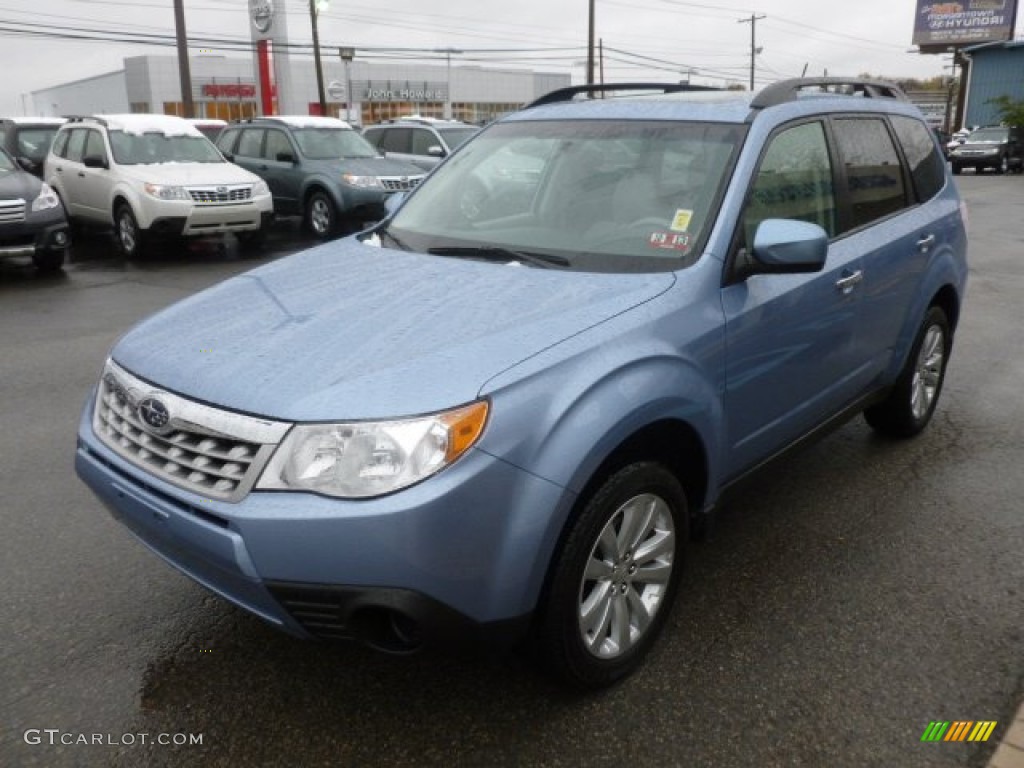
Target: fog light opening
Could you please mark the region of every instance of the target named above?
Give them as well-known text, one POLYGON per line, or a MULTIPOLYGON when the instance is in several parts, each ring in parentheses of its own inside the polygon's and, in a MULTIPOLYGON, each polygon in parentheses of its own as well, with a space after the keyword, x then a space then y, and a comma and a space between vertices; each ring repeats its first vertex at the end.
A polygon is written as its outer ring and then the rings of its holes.
POLYGON ((422 647, 422 638, 418 622, 406 615, 391 609, 380 607, 367 607, 357 611, 350 620, 350 625, 354 635, 362 642, 377 650, 387 653, 401 655, 412 654, 422 647))
POLYGON ((54 243, 58 246, 65 246, 68 241, 67 232, 61 231, 54 234, 53 239, 54 243))

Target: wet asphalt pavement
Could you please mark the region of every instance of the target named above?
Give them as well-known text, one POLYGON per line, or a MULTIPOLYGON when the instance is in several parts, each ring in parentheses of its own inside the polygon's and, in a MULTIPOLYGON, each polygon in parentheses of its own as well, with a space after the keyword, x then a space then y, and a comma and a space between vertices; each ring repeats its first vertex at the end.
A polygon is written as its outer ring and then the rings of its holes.
POLYGON ((683 592, 661 642, 639 674, 604 694, 581 697, 563 693, 518 656, 491 660, 438 656, 388 657, 351 645, 334 646, 294 640, 208 593, 152 556, 115 522, 74 474, 72 466, 78 413, 110 346, 125 329, 149 313, 232 274, 309 244, 289 225, 274 231, 269 250, 254 259, 203 245, 138 264, 121 263, 103 234, 81 239, 63 277, 37 277, 29 266, 0 262, 0 578, 0 766, 886 766, 984 766, 1024 693, 1024 176, 963 176, 957 180, 970 206, 972 274, 940 409, 925 435, 904 444, 877 439, 859 419, 763 475, 722 511, 713 539, 694 545, 683 592), (987 744, 920 743, 931 720, 997 720, 1000 724, 987 744))

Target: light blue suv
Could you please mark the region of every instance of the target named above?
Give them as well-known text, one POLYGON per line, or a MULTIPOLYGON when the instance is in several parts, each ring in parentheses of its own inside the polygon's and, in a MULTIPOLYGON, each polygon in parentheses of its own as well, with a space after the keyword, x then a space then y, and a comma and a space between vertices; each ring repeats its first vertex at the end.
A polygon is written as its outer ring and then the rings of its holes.
POLYGON ((580 100, 581 88, 559 91, 485 129, 438 169, 374 229, 277 261, 213 287, 151 317, 116 343, 79 426, 76 471, 121 521, 160 557, 235 604, 296 635, 360 640, 385 650, 510 644, 528 639, 551 671, 580 688, 607 686, 638 667, 675 603, 688 544, 728 489, 784 451, 862 411, 876 431, 907 438, 925 428, 937 406, 967 276, 965 211, 930 130, 896 87, 879 82, 812 79, 780 82, 756 94, 694 90, 580 100))

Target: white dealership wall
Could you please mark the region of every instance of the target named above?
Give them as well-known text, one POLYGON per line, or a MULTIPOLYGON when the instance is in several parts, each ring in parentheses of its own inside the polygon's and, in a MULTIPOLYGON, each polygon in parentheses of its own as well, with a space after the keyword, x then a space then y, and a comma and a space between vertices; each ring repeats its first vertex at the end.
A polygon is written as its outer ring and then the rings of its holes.
MULTIPOLYGON (((124 70, 35 91, 31 95, 35 114, 47 116, 132 111, 132 105, 146 105, 146 111, 164 113, 164 104, 182 102, 176 56, 126 57, 124 70)), ((450 70, 451 102, 486 104, 524 104, 556 88, 570 85, 569 74, 458 65, 454 60, 450 70)), ((348 101, 344 93, 349 79, 353 87, 353 114, 358 114, 368 85, 378 88, 387 83, 396 89, 410 85, 448 87, 449 69, 444 63, 427 65, 366 62, 357 59, 350 63, 348 77, 335 49, 323 51, 324 85, 335 84, 335 96, 327 99, 332 102, 348 101)), ((190 60, 194 100, 198 104, 204 101, 203 86, 208 83, 255 85, 257 94, 246 100, 258 101, 258 85, 255 81, 252 57, 197 55, 190 60)), ((283 93, 284 82, 279 84, 279 112, 307 113, 309 104, 318 102, 315 68, 311 57, 293 57, 289 63, 290 97, 283 93)))

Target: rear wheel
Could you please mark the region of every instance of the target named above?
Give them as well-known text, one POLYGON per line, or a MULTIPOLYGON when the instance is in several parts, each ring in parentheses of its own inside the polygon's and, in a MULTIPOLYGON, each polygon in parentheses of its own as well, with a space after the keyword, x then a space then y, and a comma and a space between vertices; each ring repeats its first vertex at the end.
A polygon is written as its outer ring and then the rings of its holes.
POLYGON ((933 306, 928 310, 911 350, 904 368, 887 399, 865 411, 865 418, 869 425, 881 434, 901 438, 911 437, 921 432, 928 424, 936 407, 943 383, 948 359, 952 344, 952 337, 947 317, 940 307, 933 306))
POLYGON ((643 661, 667 619, 681 577, 687 536, 688 511, 684 491, 675 476, 660 464, 640 461, 619 470, 606 479, 587 502, 570 527, 562 549, 553 567, 550 588, 542 612, 538 635, 539 650, 546 665, 557 677, 579 688, 594 689, 611 685, 634 671, 643 661))

